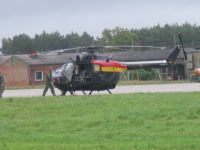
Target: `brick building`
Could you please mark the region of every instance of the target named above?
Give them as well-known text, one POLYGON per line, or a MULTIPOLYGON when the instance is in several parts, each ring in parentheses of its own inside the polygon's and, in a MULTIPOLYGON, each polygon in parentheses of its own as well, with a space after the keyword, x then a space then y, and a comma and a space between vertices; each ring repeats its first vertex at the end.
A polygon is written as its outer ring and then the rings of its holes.
POLYGON ((70 56, 68 55, 56 55, 38 54, 35 54, 31 55, 20 55, 4 56, 0 56, 0 69, 3 73, 5 78, 6 87, 10 87, 35 85, 43 84, 45 80, 45 74, 49 71, 50 67, 51 69, 55 69, 70 60, 70 56))

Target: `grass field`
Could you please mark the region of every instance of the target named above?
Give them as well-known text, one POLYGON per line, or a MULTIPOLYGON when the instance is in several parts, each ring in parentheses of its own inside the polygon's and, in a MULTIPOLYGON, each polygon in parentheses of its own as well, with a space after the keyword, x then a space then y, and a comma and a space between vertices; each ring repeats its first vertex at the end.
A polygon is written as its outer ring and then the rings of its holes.
POLYGON ((0 150, 81 150, 87 150, 91 149, 100 150, 125 150, 156 149, 172 150, 173 149, 200 149, 200 93, 158 93, 156 94, 127 94, 113 95, 77 96, 55 97, 14 98, 4 98, 0 100, 0 150))

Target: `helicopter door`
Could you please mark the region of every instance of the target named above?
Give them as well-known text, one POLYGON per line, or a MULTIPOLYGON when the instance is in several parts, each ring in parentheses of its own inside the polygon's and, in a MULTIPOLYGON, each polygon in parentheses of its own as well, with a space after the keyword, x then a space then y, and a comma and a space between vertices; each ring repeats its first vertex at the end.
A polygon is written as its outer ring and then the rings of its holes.
POLYGON ((92 69, 91 64, 81 64, 79 67, 80 71, 79 69, 80 73, 79 71, 80 78, 82 81, 86 81, 86 82, 91 80, 92 73, 92 69))
POLYGON ((62 73, 63 73, 63 74, 67 79, 67 80, 71 82, 73 74, 74 69, 74 65, 72 63, 68 63, 66 67, 64 69, 62 73))

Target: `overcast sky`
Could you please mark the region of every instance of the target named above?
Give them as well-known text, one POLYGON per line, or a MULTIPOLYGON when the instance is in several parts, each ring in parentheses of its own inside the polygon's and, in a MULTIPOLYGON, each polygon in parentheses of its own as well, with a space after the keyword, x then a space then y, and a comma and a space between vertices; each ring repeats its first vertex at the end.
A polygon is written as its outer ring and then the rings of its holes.
POLYGON ((158 24, 163 25, 167 23, 170 24, 177 23, 181 24, 187 22, 194 24, 200 25, 200 0, 0 0, 1 7, 0 12, 1 23, 0 27, 0 39, 9 37, 11 38, 15 35, 25 33, 31 36, 42 33, 42 31, 52 32, 57 31, 64 35, 67 33, 76 32, 81 33, 85 31, 94 36, 100 36, 103 29, 107 28, 111 29, 117 26, 130 29, 135 28, 150 27, 158 24))

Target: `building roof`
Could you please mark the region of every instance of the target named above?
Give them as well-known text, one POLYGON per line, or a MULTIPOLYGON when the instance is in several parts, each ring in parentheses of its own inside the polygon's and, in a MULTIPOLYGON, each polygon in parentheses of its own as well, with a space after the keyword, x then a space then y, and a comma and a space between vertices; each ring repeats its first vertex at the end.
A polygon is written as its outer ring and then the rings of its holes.
POLYGON ((7 60, 11 58, 10 54, 9 56, 0 55, 0 64, 2 64, 7 60))
MULTIPOLYGON (((145 61, 149 60, 147 61, 156 60, 166 60, 173 50, 174 49, 149 49, 147 50, 133 50, 125 51, 115 52, 107 53, 108 56, 112 56, 113 61, 114 60, 125 61, 145 61)), ((181 51, 178 57, 179 58, 183 58, 183 52, 181 51)))
POLYGON ((194 53, 200 53, 200 50, 199 49, 191 48, 187 48, 185 49, 187 53, 187 54, 194 53))
POLYGON ((61 54, 63 55, 54 54, 48 55, 50 54, 37 54, 35 55, 15 55, 15 57, 30 65, 38 65, 53 64, 63 64, 70 61, 72 56, 75 54, 61 54))

